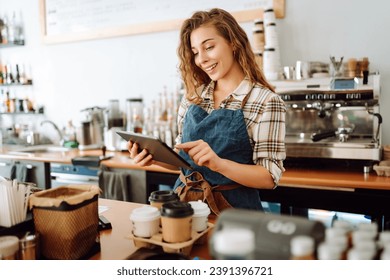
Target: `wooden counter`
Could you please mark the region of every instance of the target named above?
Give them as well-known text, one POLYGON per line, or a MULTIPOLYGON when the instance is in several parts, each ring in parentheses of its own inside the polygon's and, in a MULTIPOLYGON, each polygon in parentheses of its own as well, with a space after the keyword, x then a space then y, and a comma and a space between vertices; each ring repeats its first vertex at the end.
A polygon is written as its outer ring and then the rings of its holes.
MULTIPOLYGON (((378 176, 373 172, 366 174, 362 172, 357 172, 345 170, 326 170, 314 169, 292 168, 287 168, 280 181, 281 186, 316 188, 354 189, 360 188, 390 190, 390 177, 382 177, 378 176)), ((101 155, 101 150, 93 150, 81 151, 77 149, 65 152, 30 153, 28 154, 11 154, 9 149, 3 146, 0 150, 0 158, 9 159, 30 160, 46 162, 53 162, 58 163, 71 164, 72 158, 82 156, 97 155, 101 155)), ((113 157, 102 162, 105 166, 112 168, 117 168, 141 170, 145 170, 155 172, 161 172, 171 174, 175 176, 179 174, 179 171, 174 171, 155 165, 143 168, 136 165, 129 157, 128 152, 108 152, 105 154, 113 157)))
MULTIPOLYGON (((130 255, 134 253, 138 248, 134 246, 134 244, 132 240, 128 238, 132 230, 132 225, 129 218, 132 211, 136 208, 144 206, 141 204, 133 203, 113 200, 99 199, 99 206, 104 206, 108 207, 108 210, 100 214, 107 218, 112 223, 112 229, 100 231, 100 245, 101 249, 98 253, 91 257, 91 259, 100 260, 119 260, 128 259, 130 255)), ((192 258, 196 256, 205 259, 210 259, 210 256, 208 252, 208 245, 206 243, 202 245, 194 245, 192 249, 189 257, 192 258)))
MULTIPOLYGON (((31 160, 43 162, 57 163, 70 164, 72 163, 72 158, 83 156, 97 156, 102 155, 101 150, 87 150, 83 151, 76 149, 72 149, 68 151, 64 152, 60 152, 28 153, 20 153, 13 151, 8 147, 2 147, 0 150, 0 159, 27 160, 31 160)), ((133 163, 132 159, 129 156, 129 152, 111 152, 110 151, 106 152, 106 156, 112 156, 112 158, 101 162, 108 167, 117 168, 124 168, 141 170, 145 170, 157 172, 171 173, 175 174, 179 174, 179 171, 174 171, 158 166, 154 165, 144 168, 140 167, 133 163)))
MULTIPOLYGON (((368 174, 346 169, 336 169, 287 168, 281 179, 277 188, 273 190, 259 190, 262 201, 281 203, 282 213, 294 214, 293 208, 312 208, 357 213, 369 215, 384 228, 390 228, 390 222, 387 222, 387 217, 390 217, 390 177, 381 177, 372 172, 368 174)), ((157 166, 142 168, 135 165, 129 157, 128 152, 106 152, 113 157, 101 163, 110 168, 115 168, 145 171, 146 185, 142 203, 146 203, 149 193, 155 189, 158 183, 174 182, 178 175, 178 171, 173 171, 157 166)), ((70 164, 73 157, 87 155, 101 155, 101 150, 83 151, 76 150, 65 152, 35 153, 20 155, 11 154, 3 147, 0 151, 0 158, 38 161, 70 164)))
POLYGON ((292 168, 288 168, 281 178, 280 183, 281 186, 301 187, 311 188, 334 189, 350 191, 360 188, 369 189, 386 190, 390 190, 390 177, 377 176, 375 172, 371 172, 367 174, 360 172, 344 170, 324 170, 312 169, 292 168))

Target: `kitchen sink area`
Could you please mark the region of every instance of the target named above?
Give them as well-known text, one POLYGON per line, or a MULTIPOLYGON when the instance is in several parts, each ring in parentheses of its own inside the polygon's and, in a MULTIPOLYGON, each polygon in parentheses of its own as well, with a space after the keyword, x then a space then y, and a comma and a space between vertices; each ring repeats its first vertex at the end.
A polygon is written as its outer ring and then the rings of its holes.
POLYGON ((22 154, 41 153, 60 152, 67 152, 73 150, 75 150, 74 149, 56 145, 36 145, 34 146, 25 147, 21 148, 18 148, 14 150, 9 151, 10 154, 22 154))
POLYGON ((30 158, 28 159, 34 158, 40 160, 51 158, 57 158, 61 160, 65 160, 65 158, 72 157, 74 152, 78 151, 78 149, 68 147, 64 147, 57 144, 42 144, 38 145, 32 145, 28 146, 24 145, 3 145, 0 149, 2 156, 8 158, 13 158, 17 159, 30 158))

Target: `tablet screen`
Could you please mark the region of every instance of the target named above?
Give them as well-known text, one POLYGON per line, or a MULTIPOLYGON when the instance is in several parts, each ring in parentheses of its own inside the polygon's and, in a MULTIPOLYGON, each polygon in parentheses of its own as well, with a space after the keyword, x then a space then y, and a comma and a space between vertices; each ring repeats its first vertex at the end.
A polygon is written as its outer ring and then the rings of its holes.
POLYGON ((117 134, 127 141, 131 141, 137 143, 141 149, 147 149, 150 154, 152 155, 154 160, 170 164, 175 166, 184 168, 188 169, 192 169, 189 163, 184 159, 164 142, 159 139, 152 136, 143 135, 143 134, 126 131, 118 131, 117 134))

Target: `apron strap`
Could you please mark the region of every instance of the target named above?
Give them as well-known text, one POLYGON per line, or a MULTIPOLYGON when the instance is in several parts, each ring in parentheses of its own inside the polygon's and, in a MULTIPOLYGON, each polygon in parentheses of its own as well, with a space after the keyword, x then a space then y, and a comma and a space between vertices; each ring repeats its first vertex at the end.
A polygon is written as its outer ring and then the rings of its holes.
MULTIPOLYGON (((210 185, 203 177, 201 173, 195 171, 190 174, 186 176, 182 173, 180 173, 179 179, 186 185, 179 191, 178 195, 181 201, 184 201, 187 194, 191 189, 195 189, 202 190, 203 194, 203 202, 207 202, 208 205, 214 214, 218 216, 220 213, 219 207, 217 205, 214 198, 213 191, 218 190, 231 190, 241 186, 239 185, 220 185, 212 187, 210 185), (191 179, 192 176, 194 180, 191 179)), ((225 198, 226 203, 228 203, 225 198)))

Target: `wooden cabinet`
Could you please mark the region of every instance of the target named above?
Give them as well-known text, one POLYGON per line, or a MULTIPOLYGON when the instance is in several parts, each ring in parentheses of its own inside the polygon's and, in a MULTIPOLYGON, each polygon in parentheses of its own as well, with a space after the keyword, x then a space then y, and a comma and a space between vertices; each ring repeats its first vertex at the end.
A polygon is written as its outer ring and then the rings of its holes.
POLYGON ((0 159, 0 176, 8 178, 14 177, 20 181, 22 177, 25 178, 27 182, 31 182, 35 184, 38 188, 45 189, 50 188, 50 165, 49 163, 34 161, 24 160, 20 160, 0 159))
MULTIPOLYGON (((118 184, 114 185, 116 186, 110 185, 114 182, 113 177, 119 178, 121 177, 125 178, 128 174, 130 183, 126 186, 129 197, 131 202, 142 203, 147 204, 149 203, 148 199, 151 192, 158 190, 160 185, 164 185, 173 186, 178 176, 177 174, 173 174, 167 173, 150 171, 146 170, 119 168, 110 168, 106 167, 99 176, 100 187, 104 190, 108 191, 108 193, 115 193, 115 188, 120 188, 125 186, 118 184)), ((126 181, 124 180, 119 179, 119 181, 126 181)), ((110 197, 105 197, 110 199, 110 197)))

